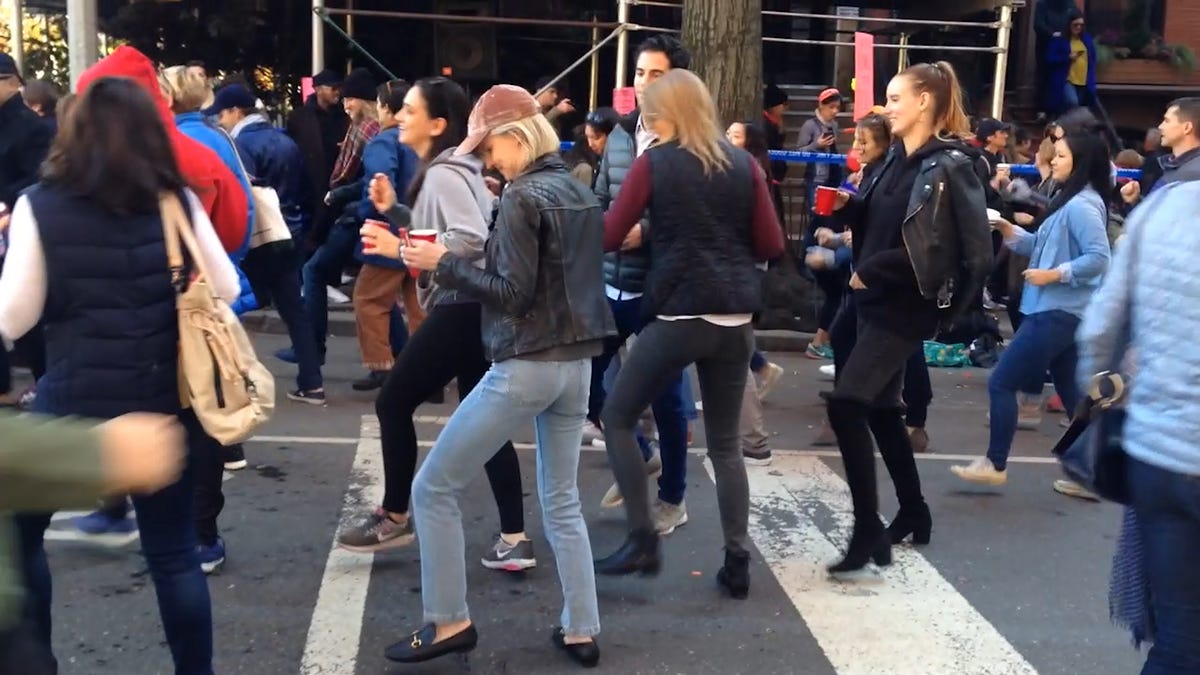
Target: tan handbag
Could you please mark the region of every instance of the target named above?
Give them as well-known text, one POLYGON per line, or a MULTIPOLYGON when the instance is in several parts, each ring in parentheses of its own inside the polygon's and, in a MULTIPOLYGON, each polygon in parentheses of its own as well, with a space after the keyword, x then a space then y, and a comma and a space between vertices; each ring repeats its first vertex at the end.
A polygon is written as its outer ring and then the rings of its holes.
POLYGON ((275 384, 273 375, 257 359, 251 342, 243 327, 227 303, 217 296, 209 283, 209 276, 189 221, 177 196, 169 193, 161 196, 159 204, 169 267, 177 294, 179 341, 178 369, 182 404, 192 409, 205 431, 223 445, 232 445, 248 439, 256 429, 269 419, 275 407, 275 384), (192 260, 193 275, 188 280, 181 248, 181 240, 192 260))

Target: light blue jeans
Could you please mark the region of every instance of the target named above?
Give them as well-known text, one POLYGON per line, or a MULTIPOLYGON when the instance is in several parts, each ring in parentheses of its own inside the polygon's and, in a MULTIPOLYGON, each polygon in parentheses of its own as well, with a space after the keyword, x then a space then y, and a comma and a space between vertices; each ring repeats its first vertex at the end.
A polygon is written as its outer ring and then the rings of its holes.
POLYGON ((523 430, 530 420, 535 421, 538 495, 543 515, 544 533, 555 555, 564 598, 561 623, 567 636, 595 636, 600 630, 592 553, 587 528, 582 515, 577 480, 583 426, 587 412, 591 374, 591 359, 561 362, 512 359, 494 364, 453 414, 415 477, 412 493, 413 518, 421 550, 421 573, 425 622, 448 623, 470 619, 466 600, 465 549, 459 498, 478 475, 497 447, 523 430))

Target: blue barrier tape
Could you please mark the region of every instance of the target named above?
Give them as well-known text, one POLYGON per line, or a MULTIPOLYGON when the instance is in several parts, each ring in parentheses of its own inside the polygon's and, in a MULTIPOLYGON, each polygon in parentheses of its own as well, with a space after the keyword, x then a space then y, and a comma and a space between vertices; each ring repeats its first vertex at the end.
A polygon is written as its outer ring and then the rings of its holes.
MULTIPOLYGON (((808 163, 845 164, 846 155, 839 154, 793 151, 770 150, 769 154, 772 160, 780 160, 792 163, 808 163)), ((1038 176, 1039 172, 1034 164, 1010 164, 1012 175, 1033 176, 1038 176)), ((1142 175, 1141 169, 1117 169, 1117 177, 1136 180, 1140 180, 1142 175)), ((573 143, 567 142, 562 142, 562 150, 566 151, 573 147, 573 143)))

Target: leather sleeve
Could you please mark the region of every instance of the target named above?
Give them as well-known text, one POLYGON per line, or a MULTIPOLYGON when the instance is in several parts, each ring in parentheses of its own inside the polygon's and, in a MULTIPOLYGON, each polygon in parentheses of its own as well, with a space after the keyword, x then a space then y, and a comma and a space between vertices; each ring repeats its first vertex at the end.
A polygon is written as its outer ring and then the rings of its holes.
POLYGON ((945 163, 952 212, 952 219, 960 244, 960 258, 963 271, 960 287, 955 289, 949 317, 952 321, 963 309, 971 304, 980 292, 993 264, 992 241, 986 209, 986 198, 983 186, 969 160, 965 159, 945 163))
POLYGON ((501 308, 510 317, 523 317, 531 311, 535 296, 539 265, 541 216, 532 198, 520 191, 510 190, 501 198, 497 222, 488 244, 488 269, 480 269, 464 258, 450 254, 443 256, 436 269, 436 283, 446 288, 457 290, 484 303, 501 308))

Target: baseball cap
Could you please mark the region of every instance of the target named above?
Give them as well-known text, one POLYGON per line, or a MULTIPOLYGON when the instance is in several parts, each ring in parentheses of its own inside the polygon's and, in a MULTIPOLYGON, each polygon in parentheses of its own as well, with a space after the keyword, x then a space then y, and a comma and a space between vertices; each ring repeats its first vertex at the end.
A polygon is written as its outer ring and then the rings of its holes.
POLYGON ((6 53, 0 53, 0 77, 16 76, 20 82, 25 83, 12 56, 6 53))
POLYGON ((464 141, 459 145, 454 154, 463 155, 472 153, 485 138, 495 129, 504 125, 541 114, 541 107, 531 93, 524 89, 513 85, 501 84, 492 87, 482 95, 473 108, 468 119, 468 134, 464 141))
POLYGON ((1010 124, 1004 122, 993 118, 984 118, 978 124, 976 136, 979 140, 984 141, 996 133, 1001 132, 1011 132, 1012 128, 1010 124))
POLYGON ((841 92, 836 88, 831 87, 822 90, 817 99, 819 104, 824 104, 835 98, 841 99, 841 92))
POLYGON ((335 71, 330 69, 325 69, 314 75, 312 79, 314 87, 319 86, 324 86, 339 87, 343 80, 342 76, 335 71))
POLYGON ((201 112, 207 116, 212 116, 230 108, 256 108, 256 100, 254 96, 243 84, 230 84, 219 89, 215 93, 213 104, 201 112))

